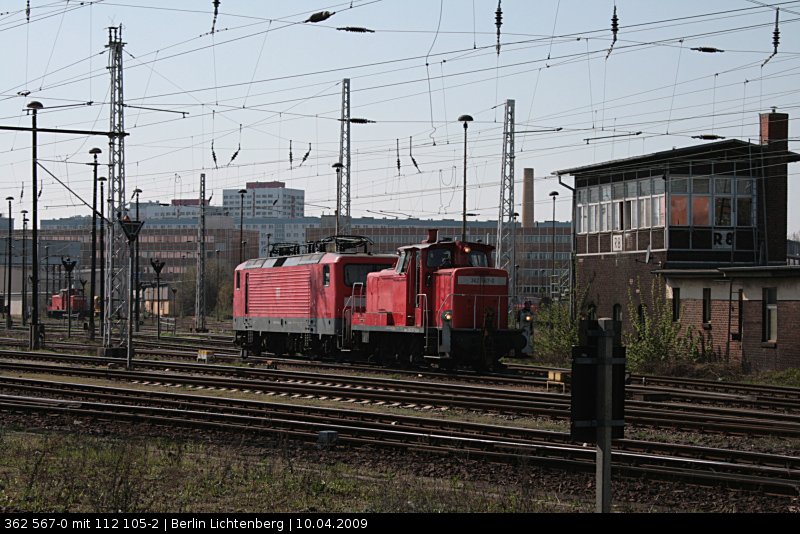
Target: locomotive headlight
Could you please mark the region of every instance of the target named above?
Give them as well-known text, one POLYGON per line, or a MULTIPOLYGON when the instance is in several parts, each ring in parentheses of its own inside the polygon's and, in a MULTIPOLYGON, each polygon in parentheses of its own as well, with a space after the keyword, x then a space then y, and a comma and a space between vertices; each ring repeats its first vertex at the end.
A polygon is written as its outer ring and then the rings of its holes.
POLYGON ((443 312, 441 317, 442 319, 443 320, 448 322, 452 320, 452 311, 448 310, 443 312))
POLYGON ((526 322, 531 322, 532 320, 532 315, 530 314, 526 314, 523 316, 523 320, 526 322))
POLYGON ((469 246, 465 246, 463 250, 464 250, 464 253, 469 254, 471 252, 471 248, 469 246))

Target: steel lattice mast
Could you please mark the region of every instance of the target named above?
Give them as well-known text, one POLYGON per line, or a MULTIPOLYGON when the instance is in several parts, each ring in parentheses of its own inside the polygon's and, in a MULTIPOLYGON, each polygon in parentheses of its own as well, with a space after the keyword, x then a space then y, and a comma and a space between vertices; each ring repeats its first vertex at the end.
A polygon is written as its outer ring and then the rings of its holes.
POLYGON ((125 346, 127 334, 124 321, 129 320, 127 302, 130 297, 128 289, 128 250, 127 241, 123 231, 114 221, 126 215, 125 196, 124 125, 123 72, 122 52, 124 44, 122 40, 122 26, 109 28, 109 63, 108 67, 111 79, 110 112, 110 123, 109 132, 116 134, 109 137, 108 202, 108 219, 113 222, 107 225, 106 240, 106 285, 108 289, 104 305, 105 328, 104 333, 104 347, 125 346))
POLYGON ((351 163, 350 138, 350 79, 345 78, 342 83, 341 127, 340 132, 340 141, 339 162, 342 166, 337 175, 337 211, 336 216, 340 235, 350 235, 351 199, 350 191, 351 163))
POLYGON ((197 257, 196 296, 195 303, 195 331, 200 332, 207 332, 206 325, 205 310, 206 306, 205 283, 206 238, 205 209, 205 174, 201 172, 200 179, 200 207, 197 242, 198 240, 197 257))
POLYGON ((509 277, 509 299, 512 304, 516 296, 516 275, 515 240, 514 161, 515 157, 514 140, 514 117, 515 101, 511 99, 506 101, 505 111, 500 196, 497 238, 496 261, 496 267, 507 270, 509 277))

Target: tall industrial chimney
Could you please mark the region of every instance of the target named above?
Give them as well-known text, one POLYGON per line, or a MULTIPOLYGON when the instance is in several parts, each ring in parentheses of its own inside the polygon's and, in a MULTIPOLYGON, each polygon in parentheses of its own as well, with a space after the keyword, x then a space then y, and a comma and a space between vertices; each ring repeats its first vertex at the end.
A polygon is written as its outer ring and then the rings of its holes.
POLYGON ((522 228, 530 228, 534 226, 534 187, 533 183, 534 175, 534 168, 525 168, 523 178, 523 189, 522 212, 522 228))

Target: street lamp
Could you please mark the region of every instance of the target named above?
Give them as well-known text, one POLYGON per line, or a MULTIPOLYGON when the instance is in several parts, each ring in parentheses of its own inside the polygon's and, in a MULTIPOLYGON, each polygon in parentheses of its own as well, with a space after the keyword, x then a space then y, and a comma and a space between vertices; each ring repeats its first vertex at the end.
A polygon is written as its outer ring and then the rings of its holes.
POLYGON ((90 149, 89 153, 93 156, 93 185, 92 223, 91 238, 91 270, 90 291, 89 314, 89 339, 94 341, 95 337, 94 304, 96 292, 97 242, 97 188, 98 178, 97 174, 98 164, 97 157, 102 151, 97 147, 90 149))
POLYGON ((552 230, 552 269, 550 283, 551 286, 550 291, 551 295, 551 299, 553 299, 555 293, 554 288, 553 278, 555 277, 556 253, 555 213, 555 207, 556 199, 560 192, 554 190, 549 193, 553 200, 553 207, 552 230))
MULTIPOLYGON (((135 242, 135 276, 134 280, 135 294, 135 308, 134 312, 135 316, 135 331, 139 333, 140 327, 140 299, 141 291, 140 284, 139 261, 139 243, 137 239, 135 242)), ((142 191, 137 187, 132 194, 136 197, 136 221, 140 221, 139 212, 139 196, 142 191)))
POLYGON ((335 235, 338 236, 340 227, 340 220, 342 207, 341 203, 342 197, 341 193, 342 187, 342 171, 344 167, 343 163, 337 162, 332 165, 336 172, 337 176, 337 200, 335 216, 335 235))
POLYGON ((44 331, 40 329, 39 320, 39 292, 38 283, 39 279, 38 268, 39 264, 38 253, 38 190, 39 192, 37 170, 38 164, 37 141, 37 112, 45 107, 38 101, 30 101, 26 107, 32 111, 32 186, 31 190, 32 204, 32 266, 36 266, 32 270, 32 300, 33 304, 30 333, 29 348, 34 351, 39 348, 44 336, 44 331))
POLYGON ((101 218, 99 243, 100 245, 100 290, 99 299, 100 305, 99 320, 101 337, 103 337, 105 326, 104 327, 105 305, 105 226, 104 207, 105 203, 104 192, 104 183, 107 179, 103 176, 96 178, 100 185, 100 212, 101 218))
POLYGON ((9 196, 5 199, 8 201, 8 224, 7 247, 7 262, 6 269, 7 287, 6 328, 11 329, 12 325, 11 312, 11 308, 12 264, 12 210, 11 203, 13 200, 13 196, 9 196))
POLYGON ((157 299, 157 338, 160 339, 161 332, 160 323, 160 273, 166 263, 156 258, 151 260, 151 265, 156 275, 157 299))
POLYGON ((463 122, 464 132, 464 159, 463 182, 463 200, 462 223, 462 230, 461 241, 466 243, 466 222, 467 200, 467 131, 469 122, 473 121, 473 118, 467 114, 459 116, 458 121, 463 122))
POLYGON ((22 249, 22 325, 27 326, 27 275, 26 246, 26 236, 27 224, 29 220, 27 217, 28 210, 21 210, 21 214, 23 215, 22 249))
POLYGON ((66 295, 67 303, 68 329, 68 338, 72 337, 71 336, 72 312, 72 289, 71 274, 78 260, 72 260, 68 257, 66 258, 62 258, 62 263, 67 273, 67 291, 66 295))
POLYGON ((240 194, 240 236, 239 243, 240 247, 239 252, 239 263, 241 264, 243 261, 243 207, 243 202, 244 196, 247 192, 247 189, 241 189, 237 192, 240 194))
POLYGON ((132 221, 127 215, 118 221, 128 241, 130 262, 129 261, 130 277, 130 288, 128 306, 128 330, 127 347, 126 368, 131 370, 132 366, 133 348, 132 344, 133 332, 133 323, 134 293, 135 289, 134 284, 134 271, 135 267, 134 254, 134 245, 142 225, 142 221, 132 221))

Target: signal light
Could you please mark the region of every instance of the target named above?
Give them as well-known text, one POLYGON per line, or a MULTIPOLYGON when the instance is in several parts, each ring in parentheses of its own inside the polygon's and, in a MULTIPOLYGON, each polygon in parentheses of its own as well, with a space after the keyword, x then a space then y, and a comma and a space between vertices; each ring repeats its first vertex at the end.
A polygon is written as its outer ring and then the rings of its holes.
POLYGON ((448 321, 448 322, 452 320, 452 311, 447 310, 449 311, 444 311, 441 316, 444 321, 448 321))

